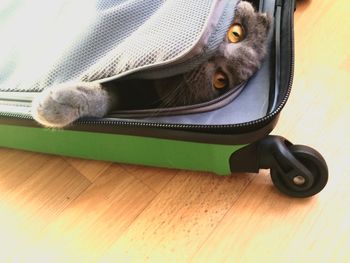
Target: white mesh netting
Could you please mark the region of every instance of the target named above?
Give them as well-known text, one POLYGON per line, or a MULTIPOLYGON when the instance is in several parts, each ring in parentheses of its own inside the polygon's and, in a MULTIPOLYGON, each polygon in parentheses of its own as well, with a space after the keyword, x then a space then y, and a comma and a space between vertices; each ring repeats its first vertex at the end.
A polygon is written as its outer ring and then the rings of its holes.
POLYGON ((47 87, 57 84, 70 81, 89 81, 100 80, 176 59, 193 47, 202 36, 214 6, 221 1, 199 0, 75 0, 35 1, 27 0, 25 1, 6 1, 0 5, 0 91, 39 91, 47 87))

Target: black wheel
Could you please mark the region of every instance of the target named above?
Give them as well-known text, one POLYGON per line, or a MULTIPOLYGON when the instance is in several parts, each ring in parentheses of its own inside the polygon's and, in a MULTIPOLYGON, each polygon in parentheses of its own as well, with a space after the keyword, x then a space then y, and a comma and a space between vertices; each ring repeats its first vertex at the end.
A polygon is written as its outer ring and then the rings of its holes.
POLYGON ((327 165, 321 154, 312 148, 302 145, 291 145, 289 149, 291 153, 305 168, 309 170, 310 174, 309 178, 299 174, 293 170, 287 171, 283 171, 280 169, 275 168, 271 168, 271 178, 275 186, 279 190, 283 193, 293 197, 303 198, 312 196, 320 192, 324 188, 327 183, 328 179, 328 170, 327 165))

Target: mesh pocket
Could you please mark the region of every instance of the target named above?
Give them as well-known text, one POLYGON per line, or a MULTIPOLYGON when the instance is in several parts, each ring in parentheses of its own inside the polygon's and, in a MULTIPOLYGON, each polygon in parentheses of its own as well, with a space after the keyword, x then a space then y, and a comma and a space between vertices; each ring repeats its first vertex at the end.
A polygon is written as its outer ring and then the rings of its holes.
POLYGON ((106 0, 98 0, 92 1, 80 0, 72 1, 58 0, 53 3, 43 0, 34 2, 27 0, 7 10, 7 16, 0 16, 0 34, 5 41, 4 47, 0 51, 0 91, 40 91, 47 87, 61 83, 72 81, 89 81, 100 80, 138 70, 176 59, 195 45, 202 36, 210 21, 215 6, 223 2, 230 3, 232 8, 238 0, 227 1, 169 0, 126 0, 122 1, 106 0))

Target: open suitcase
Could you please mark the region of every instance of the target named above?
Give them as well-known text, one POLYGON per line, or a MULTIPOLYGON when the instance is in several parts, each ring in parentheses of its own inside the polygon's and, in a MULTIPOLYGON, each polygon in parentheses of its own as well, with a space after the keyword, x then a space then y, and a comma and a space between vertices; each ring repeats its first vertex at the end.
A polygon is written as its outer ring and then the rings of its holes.
MULTIPOLYGON (((39 89, 11 88, 6 83, 6 67, 0 67, 0 103, 0 146, 52 154, 163 167, 208 171, 223 175, 228 175, 235 172, 257 172, 261 169, 270 169, 272 181, 281 192, 294 197, 309 197, 321 191, 327 183, 328 175, 327 165, 321 155, 312 148, 301 145, 294 145, 283 137, 269 135, 277 123, 278 117, 286 103, 292 87, 294 59, 293 15, 295 7, 295 0, 256 0, 251 1, 257 9, 270 13, 274 19, 273 29, 270 33, 269 51, 262 67, 250 80, 237 89, 207 103, 183 107, 177 107, 159 110, 147 109, 126 110, 114 112, 102 119, 90 118, 81 119, 65 129, 52 130, 41 127, 30 116, 30 106, 32 99, 39 93, 39 89)), ((230 1, 198 1, 206 4, 207 8, 200 11, 210 10, 221 7, 222 11, 219 23, 225 31, 232 18, 225 10, 233 7, 239 0, 230 1)), ((138 75, 138 85, 147 82, 147 75, 162 73, 179 69, 175 66, 186 64, 180 57, 173 68, 167 65, 160 67, 151 66, 138 75)), ((131 1, 140 8, 145 5, 163 1, 131 1)), ((101 6, 107 9, 110 1, 100 0, 101 6)), ((120 74, 122 81, 128 81, 128 74, 120 74)), ((113 78, 104 78, 105 83, 113 78)), ((54 82, 60 76, 56 74, 54 82)))

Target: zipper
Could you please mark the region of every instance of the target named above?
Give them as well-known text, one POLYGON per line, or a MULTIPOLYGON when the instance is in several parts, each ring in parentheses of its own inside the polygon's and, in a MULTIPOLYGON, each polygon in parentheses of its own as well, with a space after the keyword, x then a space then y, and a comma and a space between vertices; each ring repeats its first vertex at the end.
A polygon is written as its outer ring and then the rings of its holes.
MULTIPOLYGON (((247 129, 252 130, 256 127, 260 127, 270 122, 277 117, 285 105, 290 94, 293 82, 295 61, 294 48, 294 37, 293 14, 291 14, 290 21, 291 34, 290 49, 291 55, 290 59, 289 76, 287 87, 284 97, 276 108, 263 118, 247 122, 236 124, 207 125, 193 124, 195 125, 187 124, 174 124, 168 123, 146 122, 135 121, 131 120, 123 121, 123 120, 105 117, 100 119, 88 118, 81 119, 75 122, 73 126, 71 126, 72 129, 87 125, 106 125, 110 126, 133 127, 155 128, 170 129, 192 130, 199 131, 204 131, 208 132, 213 131, 225 133, 228 132, 233 132, 240 129, 247 129)), ((33 120, 32 116, 28 113, 12 113, 0 112, 0 115, 4 117, 16 118, 29 120, 33 120)), ((277 0, 276 5, 276 10, 282 11, 282 2, 277 0)), ((281 16, 277 22, 277 23, 281 24, 281 16)))
POLYGON ((22 113, 17 113, 1 112, 0 110, 0 115, 1 117, 10 118, 24 119, 29 120, 34 120, 32 116, 30 114, 22 113))

